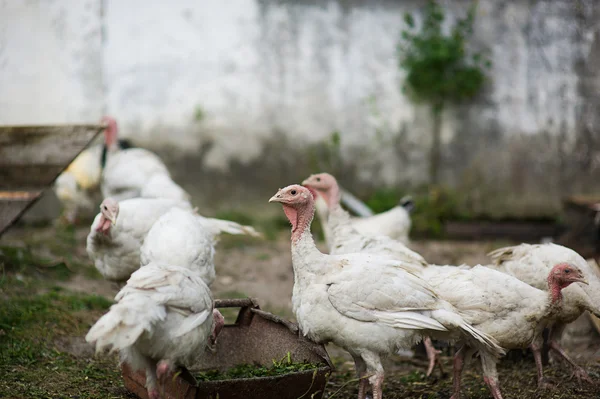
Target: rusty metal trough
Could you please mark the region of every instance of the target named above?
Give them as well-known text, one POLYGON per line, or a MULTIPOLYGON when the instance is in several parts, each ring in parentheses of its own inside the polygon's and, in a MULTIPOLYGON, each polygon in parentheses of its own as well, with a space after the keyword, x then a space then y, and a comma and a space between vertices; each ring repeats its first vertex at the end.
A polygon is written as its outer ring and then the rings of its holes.
MULTIPOLYGON (((271 365, 273 360, 282 359, 289 351, 293 360, 297 362, 304 361, 323 365, 317 369, 292 373, 278 376, 197 382, 188 370, 182 369, 177 377, 169 380, 164 388, 165 398, 170 399, 255 399, 298 399, 321 398, 333 367, 325 348, 301 336, 297 325, 260 309, 255 298, 216 300, 216 308, 237 307, 241 308, 234 324, 226 324, 219 336, 215 352, 206 351, 202 357, 192 370, 197 371, 218 369, 222 371, 241 364, 250 364, 271 365)), ((126 365, 122 365, 122 371, 126 388, 140 398, 144 399, 148 398, 145 386, 145 372, 134 372, 126 365)))
POLYGON ((0 126, 0 235, 16 222, 53 182, 56 178, 99 133, 104 130, 104 126, 98 125, 57 125, 53 126, 0 126))

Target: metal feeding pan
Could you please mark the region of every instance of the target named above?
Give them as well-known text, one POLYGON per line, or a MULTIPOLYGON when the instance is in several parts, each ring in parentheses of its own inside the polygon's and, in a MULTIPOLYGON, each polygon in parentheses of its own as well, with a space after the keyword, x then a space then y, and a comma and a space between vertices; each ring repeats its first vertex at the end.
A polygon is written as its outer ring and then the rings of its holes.
MULTIPOLYGON (((318 399, 322 397, 333 366, 323 345, 319 345, 303 337, 300 333, 297 325, 260 309, 255 298, 215 300, 216 308, 240 308, 235 324, 226 324, 218 337, 216 350, 212 352, 207 350, 192 370, 197 371, 218 369, 222 371, 241 364, 256 364, 270 366, 274 360, 283 359, 289 352, 294 362, 306 361, 323 365, 317 369, 291 373, 277 376, 197 382, 188 370, 184 369, 175 377, 169 380, 164 388, 164 397, 168 399, 259 399, 318 399)), ((142 370, 135 373, 126 365, 122 365, 122 371, 126 388, 142 399, 148 398, 145 386, 145 374, 142 370)))

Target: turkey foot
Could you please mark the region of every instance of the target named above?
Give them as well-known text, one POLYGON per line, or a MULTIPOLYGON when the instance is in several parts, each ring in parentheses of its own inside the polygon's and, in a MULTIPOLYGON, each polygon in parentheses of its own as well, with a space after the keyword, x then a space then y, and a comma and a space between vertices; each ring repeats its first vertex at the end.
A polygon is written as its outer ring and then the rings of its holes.
POLYGON ((549 344, 550 348, 554 351, 574 368, 573 376, 577 378, 580 384, 582 380, 590 384, 597 385, 591 378, 587 372, 580 366, 575 363, 567 354, 564 350, 556 341, 552 340, 549 344))
POLYGON ((368 399, 368 397, 367 393, 369 385, 368 377, 365 372, 364 374, 359 377, 359 383, 358 398, 361 399, 368 399))
POLYGON ((438 365, 439 368, 442 375, 445 375, 444 371, 443 366, 439 358, 439 354, 441 354, 440 350, 435 349, 430 338, 431 337, 425 337, 423 341, 429 362, 428 368, 426 374, 427 378, 431 375, 435 366, 438 365))
POLYGON ((545 390, 554 388, 553 384, 549 383, 543 374, 543 368, 541 352, 542 346, 537 342, 533 342, 530 347, 533 353, 537 371, 538 377, 538 389, 542 389, 545 390))
POLYGON ((454 360, 454 369, 453 390, 453 394, 450 399, 460 399, 461 376, 464 365, 466 350, 467 350, 465 346, 463 346, 455 353, 454 360))
POLYGON ((555 388, 555 385, 551 383, 544 377, 538 379, 538 389, 545 390, 550 390, 555 388))
POLYGON ((494 399, 503 399, 499 386, 498 381, 494 378, 484 376, 484 381, 488 386, 491 392, 494 399))
POLYGON ((369 378, 372 387, 373 399, 381 399, 383 398, 382 393, 382 387, 384 379, 384 375, 383 372, 376 372, 376 373, 373 377, 369 378))
POLYGON ((582 381, 584 381, 592 385, 597 385, 597 384, 582 367, 578 366, 576 366, 572 375, 572 377, 576 377, 580 385, 582 381))
POLYGON ((156 373, 158 378, 162 385, 164 386, 167 381, 168 376, 172 373, 173 366, 170 361, 166 360, 162 360, 157 364, 156 373))

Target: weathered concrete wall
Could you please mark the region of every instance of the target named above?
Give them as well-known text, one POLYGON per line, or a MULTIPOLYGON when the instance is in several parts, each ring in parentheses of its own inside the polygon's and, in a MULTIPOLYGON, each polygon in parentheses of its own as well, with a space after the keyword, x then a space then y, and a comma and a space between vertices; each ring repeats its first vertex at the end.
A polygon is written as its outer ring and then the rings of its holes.
MULTIPOLYGON (((300 179, 305 173, 320 166, 343 172, 344 182, 361 182, 356 189, 371 184, 414 184, 426 180, 430 122, 427 109, 413 106, 399 91, 403 73, 398 69, 396 51, 405 11, 417 11, 423 1, 361 0, 312 1, 232 0, 222 2, 114 0, 4 2, 0 2, 0 123, 48 123, 94 121, 105 111, 119 118, 122 134, 164 154, 178 154, 170 159, 176 178, 206 204, 224 196, 236 203, 252 195, 300 179), (340 131, 342 161, 318 163, 308 145, 327 141, 333 131, 340 131), (193 119, 199 107, 205 117, 200 123, 193 119)), ((500 1, 480 0, 476 21, 475 45, 489 48, 493 63, 492 82, 474 106, 449 109, 443 123, 444 158, 442 176, 446 182, 463 189, 475 209, 527 206, 534 211, 556 207, 561 195, 576 191, 595 191, 600 173, 599 103, 600 3, 593 0, 500 1)), ((448 0, 449 20, 463 15, 470 1, 448 0)))
POLYGON ((38 0, 18 1, 0 0, 0 124, 42 124, 77 123, 95 121, 101 113, 103 106, 101 21, 101 2, 97 0, 68 0, 54 1, 38 0))

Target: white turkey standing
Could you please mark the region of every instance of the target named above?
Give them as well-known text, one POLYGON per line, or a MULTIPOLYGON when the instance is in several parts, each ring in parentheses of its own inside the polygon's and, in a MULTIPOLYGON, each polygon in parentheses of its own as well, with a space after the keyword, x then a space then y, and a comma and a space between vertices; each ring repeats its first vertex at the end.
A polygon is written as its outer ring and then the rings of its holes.
POLYGON ((144 186, 153 176, 158 175, 167 176, 170 180, 170 175, 167 168, 161 159, 155 154, 150 151, 140 148, 133 148, 121 150, 117 145, 117 141, 118 130, 116 121, 110 117, 104 117, 102 121, 108 125, 105 131, 105 143, 107 147, 106 164, 103 172, 101 186, 102 194, 104 198, 111 197, 119 201, 141 196, 141 191, 144 186))
MULTIPOLYGON (((561 290, 576 282, 587 283, 581 271, 577 266, 567 263, 560 263, 552 268, 546 276, 547 291, 540 290, 508 275, 483 266, 467 267, 442 266, 424 269, 421 274, 441 296, 461 311, 466 321, 479 330, 493 337, 505 349, 525 349, 531 345, 538 368, 538 380, 541 387, 545 384, 541 370, 541 360, 540 351, 542 330, 561 312, 562 302, 561 290)), ((497 359, 484 352, 480 352, 481 361, 485 381, 495 399, 502 399, 496 368, 497 359)), ((465 359, 469 359, 478 350, 467 343, 456 353, 454 361, 454 391, 452 399, 458 399, 460 395, 460 378, 465 359)))
MULTIPOLYGON (((419 273, 423 267, 427 268, 428 264, 422 256, 406 247, 403 243, 383 235, 375 235, 369 236, 362 234, 355 229, 348 212, 343 209, 340 204, 341 195, 337 181, 333 176, 327 173, 313 174, 301 184, 315 190, 318 195, 328 208, 328 216, 327 223, 329 238, 331 245, 330 254, 343 254, 360 252, 386 256, 406 262, 404 267, 414 273, 419 273)), ((429 362, 426 375, 430 376, 435 365, 438 365, 443 374, 443 368, 438 356, 440 352, 435 349, 430 338, 426 336, 424 343, 429 362)))
POLYGON ((293 311, 303 334, 316 342, 332 342, 348 351, 353 357, 360 380, 359 389, 359 399, 364 399, 369 382, 373 390, 373 399, 381 399, 384 374, 381 357, 402 349, 409 349, 425 335, 434 335, 446 340, 462 338, 482 351, 497 355, 504 352, 493 339, 471 327, 451 305, 438 297, 425 281, 403 269, 400 262, 384 257, 367 254, 326 255, 318 251, 310 233, 310 226, 314 213, 314 196, 308 188, 293 184, 281 190, 268 201, 282 203, 284 211, 292 225, 292 258, 294 273, 294 284, 292 298, 293 311))
POLYGON ((551 327, 548 342, 549 348, 566 361, 573 367, 575 376, 588 382, 593 383, 587 372, 573 361, 558 343, 566 325, 576 320, 586 310, 600 318, 600 279, 583 257, 576 252, 566 247, 550 243, 533 245, 525 244, 497 249, 489 254, 495 264, 487 266, 510 275, 532 286, 542 290, 548 290, 546 277, 556 262, 564 262, 574 264, 581 270, 589 285, 574 284, 563 290, 563 305, 557 314, 551 327))
MULTIPOLYGON (((387 211, 372 216, 360 217, 350 217, 350 221, 352 225, 359 233, 369 236, 377 236, 384 235, 409 245, 409 234, 412 222, 410 216, 413 205, 412 201, 408 197, 404 197, 397 206, 387 211)), ((324 233, 326 244, 331 251, 334 245, 331 240, 331 228, 328 223, 329 211, 326 201, 318 198, 316 202, 316 210, 324 233)))

